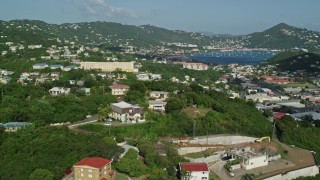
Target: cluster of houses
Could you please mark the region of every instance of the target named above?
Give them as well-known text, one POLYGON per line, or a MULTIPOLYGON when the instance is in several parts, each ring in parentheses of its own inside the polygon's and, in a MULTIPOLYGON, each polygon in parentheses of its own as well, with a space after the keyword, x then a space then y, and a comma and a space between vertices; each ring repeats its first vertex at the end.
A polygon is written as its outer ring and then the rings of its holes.
POLYGON ((11 79, 10 74, 11 76, 14 72, 3 69, 0 69, 0 83, 5 84, 7 84, 11 79))
POLYGON ((172 64, 182 64, 183 66, 183 68, 195 70, 201 70, 199 71, 208 70, 208 67, 210 67, 206 64, 202 63, 186 62, 175 62, 172 64))
POLYGON ((143 81, 149 81, 156 80, 160 80, 162 79, 162 75, 160 74, 144 73, 140 73, 136 75, 137 79, 143 81))

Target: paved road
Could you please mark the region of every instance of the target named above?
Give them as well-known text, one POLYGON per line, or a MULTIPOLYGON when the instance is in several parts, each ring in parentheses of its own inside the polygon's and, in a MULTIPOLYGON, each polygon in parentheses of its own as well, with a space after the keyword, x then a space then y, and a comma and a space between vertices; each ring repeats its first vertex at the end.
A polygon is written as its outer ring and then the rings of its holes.
POLYGON ((97 116, 95 115, 92 116, 84 119, 84 120, 76 122, 77 123, 73 123, 67 126, 70 128, 74 128, 78 126, 86 124, 93 123, 98 121, 97 118, 97 116))

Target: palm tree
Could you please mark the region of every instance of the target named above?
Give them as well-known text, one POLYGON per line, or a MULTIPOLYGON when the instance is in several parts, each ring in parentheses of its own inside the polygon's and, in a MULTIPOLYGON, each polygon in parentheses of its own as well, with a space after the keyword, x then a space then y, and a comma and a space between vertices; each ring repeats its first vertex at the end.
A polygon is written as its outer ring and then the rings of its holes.
POLYGON ((111 107, 109 106, 111 105, 103 106, 101 105, 98 109, 98 115, 97 113, 98 117, 98 121, 103 122, 104 120, 105 122, 107 118, 112 111, 111 107))

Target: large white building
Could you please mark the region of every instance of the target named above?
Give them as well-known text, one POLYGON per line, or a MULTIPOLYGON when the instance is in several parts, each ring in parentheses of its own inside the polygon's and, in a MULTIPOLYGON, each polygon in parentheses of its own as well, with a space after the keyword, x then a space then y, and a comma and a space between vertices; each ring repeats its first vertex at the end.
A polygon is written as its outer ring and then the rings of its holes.
POLYGON ((136 62, 132 61, 130 62, 80 62, 80 67, 85 70, 98 69, 99 69, 105 72, 112 72, 119 69, 119 70, 127 72, 138 72, 138 69, 135 68, 134 63, 136 62))

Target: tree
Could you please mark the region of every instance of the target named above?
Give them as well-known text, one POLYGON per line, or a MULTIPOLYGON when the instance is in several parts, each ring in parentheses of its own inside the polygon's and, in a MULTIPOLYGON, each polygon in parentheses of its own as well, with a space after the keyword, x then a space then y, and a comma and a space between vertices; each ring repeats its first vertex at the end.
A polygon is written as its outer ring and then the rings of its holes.
POLYGON ((125 173, 133 177, 137 177, 143 175, 145 172, 145 168, 142 162, 139 160, 138 155, 136 151, 132 149, 129 149, 125 156, 116 164, 116 167, 119 172, 125 173))
POLYGON ((185 106, 186 104, 184 100, 183 102, 183 100, 176 97, 171 97, 173 98, 169 98, 167 102, 166 109, 167 112, 177 111, 178 110, 182 110, 185 106))
POLYGON ((142 82, 134 82, 134 83, 130 85, 130 90, 137 91, 138 91, 144 94, 146 93, 147 89, 144 83, 142 82))
POLYGON ((109 106, 111 105, 106 105, 108 106, 100 106, 98 109, 98 120, 102 122, 106 120, 107 116, 109 116, 109 115, 112 111, 111 107, 109 106))
POLYGON ((54 176, 49 170, 45 169, 37 169, 32 173, 30 174, 29 179, 32 180, 53 180, 54 178, 54 176))
POLYGON ((271 110, 267 109, 266 109, 264 110, 263 111, 263 115, 267 117, 268 118, 273 117, 273 114, 271 110))

